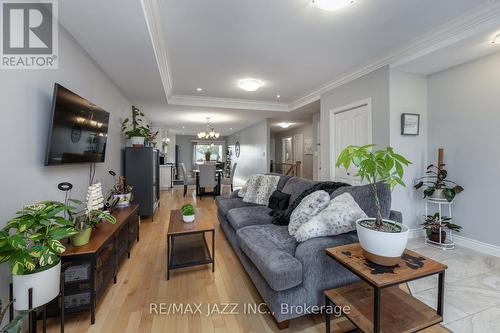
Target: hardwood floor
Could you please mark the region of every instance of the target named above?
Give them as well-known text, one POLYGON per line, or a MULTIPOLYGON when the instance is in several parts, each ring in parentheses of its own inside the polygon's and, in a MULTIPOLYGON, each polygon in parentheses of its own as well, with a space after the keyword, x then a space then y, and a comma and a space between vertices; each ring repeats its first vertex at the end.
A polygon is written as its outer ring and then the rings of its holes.
MULTIPOLYGON (((131 258, 123 262, 118 274, 118 282, 110 286, 104 299, 98 304, 95 324, 90 326, 90 315, 86 313, 66 317, 65 333, 94 332, 119 333, 133 333, 137 332, 152 333, 164 332, 175 333, 224 332, 228 333, 267 332, 325 332, 323 316, 308 316, 292 320, 288 329, 280 331, 270 314, 242 314, 244 304, 260 304, 262 300, 229 244, 219 226, 216 215, 216 207, 213 199, 207 196, 198 201, 189 190, 187 198, 182 196, 184 190, 180 189, 162 192, 161 205, 153 220, 143 219, 140 226, 141 239, 132 249, 131 258), (170 210, 189 202, 207 210, 210 220, 216 227, 216 240, 215 273, 211 273, 211 265, 175 270, 171 272, 170 280, 166 281, 166 237, 170 210), (167 311, 169 304, 190 304, 192 312, 200 302, 202 313, 188 314, 158 314, 150 312, 150 306, 157 306, 157 310, 167 311), (207 305, 217 305, 221 311, 223 306, 228 303, 237 305, 236 310, 241 314, 214 314, 207 316, 207 305), (164 308, 160 308, 160 303, 164 303, 164 308)), ((332 331, 347 330, 352 327, 342 318, 332 322, 332 331)), ((59 318, 49 320, 49 332, 59 332, 59 318)), ((438 325, 424 332, 449 332, 438 325)), ((234 309, 232 304, 225 312, 234 309)))

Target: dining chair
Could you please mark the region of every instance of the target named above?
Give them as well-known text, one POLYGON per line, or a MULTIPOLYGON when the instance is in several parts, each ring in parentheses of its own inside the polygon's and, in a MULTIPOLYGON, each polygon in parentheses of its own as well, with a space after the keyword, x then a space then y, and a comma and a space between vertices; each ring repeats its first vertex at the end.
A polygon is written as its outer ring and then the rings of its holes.
POLYGON ((199 195, 201 200, 201 188, 207 189, 208 188, 213 188, 212 193, 215 200, 215 197, 217 193, 216 188, 217 188, 216 173, 216 165, 214 164, 204 164, 199 166, 199 195))
POLYGON ((188 174, 186 170, 185 164, 181 162, 179 165, 181 169, 182 175, 183 173, 183 178, 184 192, 183 196, 185 197, 187 193, 188 186, 191 185, 196 185, 196 179, 188 176, 188 174))
POLYGON ((231 192, 233 192, 233 182, 235 171, 237 166, 237 162, 236 164, 235 162, 231 169, 230 176, 229 178, 223 178, 221 181, 221 183, 222 185, 226 185, 231 187, 231 192))

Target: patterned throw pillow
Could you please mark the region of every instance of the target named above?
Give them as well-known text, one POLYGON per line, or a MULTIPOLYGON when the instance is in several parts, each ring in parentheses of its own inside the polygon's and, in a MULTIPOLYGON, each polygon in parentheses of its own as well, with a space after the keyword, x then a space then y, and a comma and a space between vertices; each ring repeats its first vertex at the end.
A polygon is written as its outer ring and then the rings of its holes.
POLYGON ((312 193, 305 197, 300 203, 293 211, 290 217, 290 222, 288 226, 288 230, 290 235, 294 236, 300 226, 310 220, 314 216, 320 212, 326 207, 327 207, 330 201, 329 194, 325 191, 321 190, 312 193))
POLYGON ((345 193, 336 197, 330 201, 329 205, 318 214, 302 225, 296 232, 295 237, 298 242, 303 242, 309 239, 326 236, 331 236, 350 232, 356 229, 356 220, 368 217, 349 193, 345 193))
POLYGON ((272 175, 254 175, 248 180, 246 191, 242 201, 263 205, 268 205, 269 199, 272 194, 277 188, 280 177, 272 175))
POLYGON ((243 186, 238 192, 238 197, 243 198, 244 198, 247 188, 248 184, 250 180, 251 179, 248 179, 243 186))

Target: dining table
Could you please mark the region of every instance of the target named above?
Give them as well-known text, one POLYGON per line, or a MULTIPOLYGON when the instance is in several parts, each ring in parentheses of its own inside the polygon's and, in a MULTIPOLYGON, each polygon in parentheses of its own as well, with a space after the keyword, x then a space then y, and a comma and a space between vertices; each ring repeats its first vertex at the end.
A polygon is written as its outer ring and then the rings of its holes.
MULTIPOLYGON (((223 176, 224 170, 222 169, 216 169, 217 185, 216 191, 216 195, 219 196, 221 195, 221 180, 223 176)), ((196 196, 199 196, 200 191, 199 180, 199 169, 194 169, 193 172, 195 173, 196 181, 196 196)))

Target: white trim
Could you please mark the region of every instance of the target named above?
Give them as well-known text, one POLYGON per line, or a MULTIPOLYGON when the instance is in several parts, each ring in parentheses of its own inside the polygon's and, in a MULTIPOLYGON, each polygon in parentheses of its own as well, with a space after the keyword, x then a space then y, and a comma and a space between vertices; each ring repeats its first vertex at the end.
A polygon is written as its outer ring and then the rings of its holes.
POLYGON ((407 45, 397 49, 376 60, 353 71, 345 74, 325 84, 290 103, 280 103, 269 101, 256 101, 240 99, 233 99, 214 97, 207 97, 172 95, 173 83, 167 60, 167 53, 162 32, 159 0, 141 0, 146 22, 150 35, 166 97, 169 104, 205 107, 214 107, 272 111, 282 111, 286 112, 293 111, 312 102, 319 100, 321 95, 329 91, 361 77, 387 65, 394 67, 415 59, 468 37, 472 34, 492 26, 500 18, 500 2, 496 1, 487 2, 462 16, 451 21, 418 38, 407 45))
POLYGON ((335 134, 335 116, 336 114, 348 111, 365 106, 367 107, 369 128, 368 135, 370 143, 374 142, 373 141, 372 128, 373 128, 372 115, 372 98, 370 97, 365 99, 364 99, 351 103, 335 108, 329 111, 329 139, 330 149, 329 153, 330 157, 330 175, 329 179, 335 180, 335 175, 336 153, 338 153, 334 151, 335 144, 334 140, 335 134))
MULTIPOLYGON (((460 246, 474 250, 485 254, 493 256, 500 257, 500 246, 493 245, 462 236, 460 236, 454 233, 453 238, 455 244, 460 246)), ((409 229, 409 239, 421 238, 425 237, 425 231, 421 228, 409 229)), ((424 242, 422 242, 422 246, 426 246, 424 242)))
POLYGON ((169 104, 178 105, 204 107, 231 108, 235 109, 258 110, 275 111, 286 112, 290 111, 288 104, 284 103, 260 101, 253 100, 210 97, 205 97, 185 95, 173 95, 168 100, 169 104))

